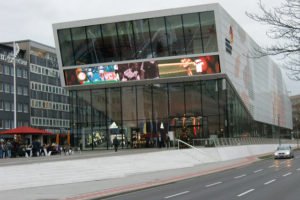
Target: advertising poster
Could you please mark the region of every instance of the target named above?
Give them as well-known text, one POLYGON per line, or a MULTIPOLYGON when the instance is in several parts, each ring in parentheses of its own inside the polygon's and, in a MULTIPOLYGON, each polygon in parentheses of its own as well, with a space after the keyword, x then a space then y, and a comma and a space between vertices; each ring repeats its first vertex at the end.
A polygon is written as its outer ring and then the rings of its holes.
POLYGON ((116 82, 133 81, 149 79, 167 78, 185 76, 192 76, 196 75, 207 74, 220 73, 220 69, 219 58, 216 54, 212 56, 201 56, 197 57, 176 59, 153 61, 139 62, 122 64, 114 65, 98 66, 88 67, 79 67, 75 69, 68 69, 64 70, 64 76, 66 85, 77 85, 100 84, 104 84, 116 82))

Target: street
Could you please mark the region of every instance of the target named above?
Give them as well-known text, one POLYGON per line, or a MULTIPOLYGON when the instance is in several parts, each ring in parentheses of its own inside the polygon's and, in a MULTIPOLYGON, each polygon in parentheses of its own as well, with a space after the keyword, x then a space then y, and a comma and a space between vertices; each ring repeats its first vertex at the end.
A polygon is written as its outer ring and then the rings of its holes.
POLYGON ((239 168, 186 180, 152 188, 121 195, 105 199, 110 200, 136 200, 141 199, 145 200, 162 199, 177 199, 192 200, 207 199, 220 200, 243 199, 252 200, 261 199, 265 200, 270 199, 275 200, 279 200, 283 199, 288 200, 294 200, 299 199, 300 193, 298 186, 300 178, 300 152, 295 152, 295 159, 289 159, 275 160, 271 159, 263 160, 247 166, 239 168))

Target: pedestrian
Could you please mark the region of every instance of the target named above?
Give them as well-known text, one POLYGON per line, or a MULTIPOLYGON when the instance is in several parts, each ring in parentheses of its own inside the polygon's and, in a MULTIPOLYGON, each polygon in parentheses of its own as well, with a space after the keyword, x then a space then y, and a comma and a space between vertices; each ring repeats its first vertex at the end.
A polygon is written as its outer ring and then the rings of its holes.
POLYGON ((166 145, 168 149, 170 146, 170 138, 168 134, 166 134, 166 145))
POLYGON ((117 138, 117 136, 115 136, 113 140, 113 143, 115 152, 117 152, 119 144, 119 142, 117 138))
POLYGON ((11 155, 13 154, 11 154, 13 147, 12 143, 8 140, 6 144, 7 153, 7 157, 10 158, 11 158, 11 155))

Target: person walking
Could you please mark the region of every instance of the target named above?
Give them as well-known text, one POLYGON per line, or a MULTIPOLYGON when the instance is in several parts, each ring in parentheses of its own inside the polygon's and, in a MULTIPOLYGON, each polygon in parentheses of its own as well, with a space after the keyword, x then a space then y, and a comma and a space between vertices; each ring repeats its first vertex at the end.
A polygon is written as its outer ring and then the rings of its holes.
POLYGON ((113 140, 113 143, 115 152, 117 152, 119 144, 119 142, 117 138, 117 136, 115 136, 113 140))

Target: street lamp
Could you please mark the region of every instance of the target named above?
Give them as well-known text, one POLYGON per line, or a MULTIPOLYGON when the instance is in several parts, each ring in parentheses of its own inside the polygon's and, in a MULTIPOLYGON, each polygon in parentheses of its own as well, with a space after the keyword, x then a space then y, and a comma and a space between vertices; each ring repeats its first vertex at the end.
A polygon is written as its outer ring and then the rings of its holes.
POLYGON ((278 114, 278 135, 279 145, 281 145, 280 131, 280 114, 278 114))
POLYGON ((14 91, 14 128, 18 127, 17 126, 17 114, 16 97, 16 86, 17 88, 16 83, 16 58, 20 50, 20 49, 17 43, 16 44, 14 40, 13 45, 13 63, 14 75, 13 79, 14 91))

